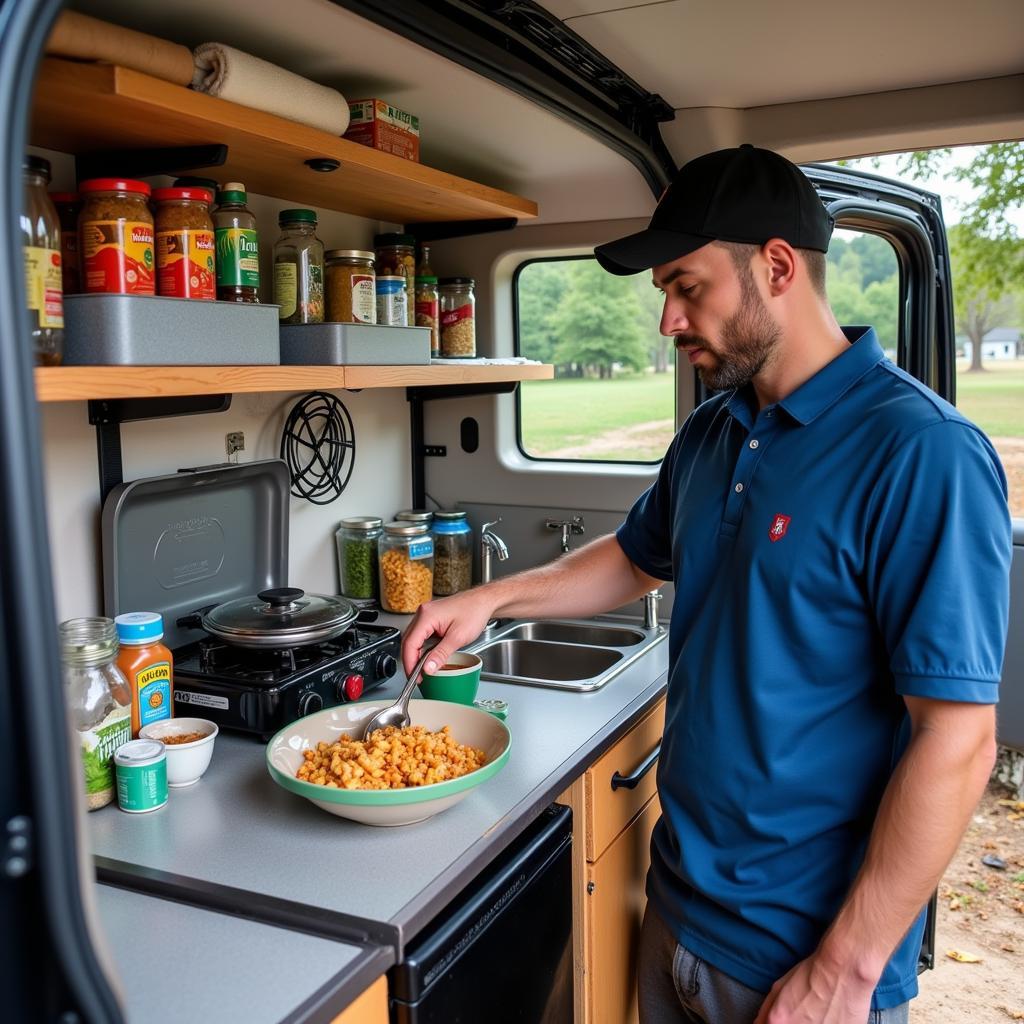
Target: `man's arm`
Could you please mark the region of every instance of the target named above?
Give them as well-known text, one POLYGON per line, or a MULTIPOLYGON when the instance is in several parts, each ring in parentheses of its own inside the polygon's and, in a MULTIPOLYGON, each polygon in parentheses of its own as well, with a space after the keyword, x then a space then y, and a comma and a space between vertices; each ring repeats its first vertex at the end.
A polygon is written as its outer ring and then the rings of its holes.
POLYGON ((407 629, 403 641, 403 661, 407 672, 414 668, 425 640, 434 635, 442 637, 435 650, 436 656, 426 667, 432 671, 434 661, 441 665, 458 648, 476 639, 492 617, 543 617, 562 616, 585 617, 619 607, 664 583, 640 570, 625 554, 614 535, 607 535, 545 566, 500 579, 481 587, 422 605, 407 629))
POLYGON ((905 697, 912 723, 912 738, 884 793, 863 865, 845 902, 815 953, 775 983, 754 1024, 863 1024, 868 1018, 871 996, 888 959, 934 891, 959 842, 986 785, 995 759, 995 706, 905 697))

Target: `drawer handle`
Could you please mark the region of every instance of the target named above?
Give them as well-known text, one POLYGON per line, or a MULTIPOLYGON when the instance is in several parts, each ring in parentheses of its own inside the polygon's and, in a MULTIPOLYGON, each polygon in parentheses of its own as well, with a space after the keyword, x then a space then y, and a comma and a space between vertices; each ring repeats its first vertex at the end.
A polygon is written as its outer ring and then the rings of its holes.
POLYGON ((656 762, 660 754, 661 748, 661 740, 631 775, 623 776, 616 770, 611 779, 611 789, 614 791, 620 788, 634 789, 656 762))

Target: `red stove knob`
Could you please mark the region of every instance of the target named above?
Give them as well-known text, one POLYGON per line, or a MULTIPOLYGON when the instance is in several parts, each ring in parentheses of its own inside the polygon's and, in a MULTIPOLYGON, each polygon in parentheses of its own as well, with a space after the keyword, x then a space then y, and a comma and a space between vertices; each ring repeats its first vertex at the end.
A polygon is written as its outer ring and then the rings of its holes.
POLYGON ((364 687, 364 677, 359 674, 351 674, 346 677, 344 681, 344 694, 347 699, 351 701, 356 701, 362 695, 364 687))

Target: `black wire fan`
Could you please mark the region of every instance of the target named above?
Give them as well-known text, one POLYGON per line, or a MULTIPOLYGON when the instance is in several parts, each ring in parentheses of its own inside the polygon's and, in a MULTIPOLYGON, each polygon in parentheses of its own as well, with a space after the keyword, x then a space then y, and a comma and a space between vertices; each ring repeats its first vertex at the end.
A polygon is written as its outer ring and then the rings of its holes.
POLYGON ((291 476, 291 493, 320 506, 336 500, 347 486, 353 470, 355 454, 355 439, 352 419, 343 403, 333 395, 322 392, 310 392, 293 407, 283 427, 280 456, 287 463, 291 476))

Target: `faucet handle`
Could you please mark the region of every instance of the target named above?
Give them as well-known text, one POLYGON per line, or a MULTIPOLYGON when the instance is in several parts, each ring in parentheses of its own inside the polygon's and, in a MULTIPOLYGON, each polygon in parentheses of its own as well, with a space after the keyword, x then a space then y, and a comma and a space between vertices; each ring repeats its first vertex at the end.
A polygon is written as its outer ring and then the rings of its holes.
POLYGON ((502 522, 502 518, 500 515, 496 520, 483 524, 481 531, 481 536, 487 533, 490 528, 497 525, 502 522))
POLYGON ((654 629, 658 627, 658 605, 663 597, 659 589, 655 589, 648 592, 644 595, 644 620, 643 624, 645 629, 654 629))

